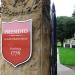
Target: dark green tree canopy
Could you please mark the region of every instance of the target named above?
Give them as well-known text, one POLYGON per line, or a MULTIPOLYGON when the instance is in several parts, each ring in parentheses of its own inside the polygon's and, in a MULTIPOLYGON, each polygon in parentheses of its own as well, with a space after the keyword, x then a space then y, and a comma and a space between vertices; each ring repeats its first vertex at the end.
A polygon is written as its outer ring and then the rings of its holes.
POLYGON ((57 17, 57 38, 62 44, 64 40, 67 39, 72 38, 75 32, 75 22, 74 18, 65 16, 59 16, 61 17, 57 17))

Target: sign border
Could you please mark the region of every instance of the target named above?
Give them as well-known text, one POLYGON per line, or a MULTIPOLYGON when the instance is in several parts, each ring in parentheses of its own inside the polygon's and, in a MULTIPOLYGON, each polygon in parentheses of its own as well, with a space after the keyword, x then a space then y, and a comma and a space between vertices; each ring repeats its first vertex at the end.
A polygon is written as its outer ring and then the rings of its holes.
MULTIPOLYGON (((2 49, 2 34, 1 35, 1 52, 4 59, 6 61, 14 67, 16 67, 20 65, 29 61, 32 55, 32 19, 27 19, 29 20, 21 21, 16 20, 9 22, 2 22, 2 24, 5 23, 12 23, 16 21, 19 22, 25 22, 30 21, 31 25, 30 38, 30 54, 28 58, 29 59, 27 59, 24 61, 20 63, 19 63, 16 65, 13 64, 4 57, 2 49)), ((3 26, 2 28, 2 32, 3 34, 3 26)))

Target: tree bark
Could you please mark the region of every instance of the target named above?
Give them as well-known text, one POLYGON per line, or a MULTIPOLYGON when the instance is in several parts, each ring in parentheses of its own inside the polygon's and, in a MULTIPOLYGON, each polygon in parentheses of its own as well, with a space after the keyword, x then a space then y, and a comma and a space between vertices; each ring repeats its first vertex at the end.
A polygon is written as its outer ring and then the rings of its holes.
POLYGON ((61 42, 61 47, 63 47, 63 39, 61 42))

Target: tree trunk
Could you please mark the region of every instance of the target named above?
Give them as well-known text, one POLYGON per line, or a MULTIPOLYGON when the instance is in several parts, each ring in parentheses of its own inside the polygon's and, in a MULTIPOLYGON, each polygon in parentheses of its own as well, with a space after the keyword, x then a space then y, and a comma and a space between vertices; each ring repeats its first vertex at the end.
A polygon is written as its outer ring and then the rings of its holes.
POLYGON ((61 47, 63 47, 63 41, 61 41, 61 47))
POLYGON ((17 3, 16 0, 2 0, 3 4, 2 2, 2 21, 5 22, 9 22, 14 20, 18 20, 22 21, 30 19, 32 19, 33 23, 32 21, 32 38, 33 36, 32 41, 32 55, 31 60, 28 61, 28 62, 21 65, 15 68, 8 63, 4 60, 2 55, 0 52, 0 75, 50 75, 50 58, 49 60, 50 56, 50 1, 48 0, 24 0, 20 1, 22 0, 17 0, 17 3))

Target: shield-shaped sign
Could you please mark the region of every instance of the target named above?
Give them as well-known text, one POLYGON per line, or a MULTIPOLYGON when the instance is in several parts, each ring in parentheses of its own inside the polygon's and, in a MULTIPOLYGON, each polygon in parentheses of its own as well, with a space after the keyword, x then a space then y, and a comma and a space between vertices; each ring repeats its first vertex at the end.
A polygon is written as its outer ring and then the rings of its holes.
POLYGON ((29 20, 23 21, 19 21, 7 22, 3 22, 2 25, 2 52, 3 56, 5 59, 7 61, 13 65, 15 67, 21 64, 26 62, 30 59, 32 51, 32 20, 31 19, 29 20))

